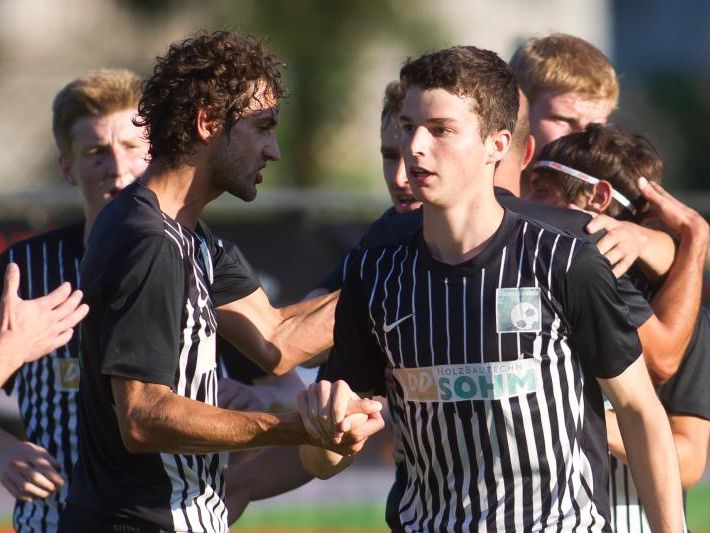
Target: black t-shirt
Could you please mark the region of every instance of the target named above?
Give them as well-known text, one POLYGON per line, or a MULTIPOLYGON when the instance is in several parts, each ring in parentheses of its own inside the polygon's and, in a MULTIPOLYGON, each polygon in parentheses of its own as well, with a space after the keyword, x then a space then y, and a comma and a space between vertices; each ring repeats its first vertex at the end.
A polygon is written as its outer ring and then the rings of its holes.
MULTIPOLYGON (((552 207, 517 197, 506 189, 495 187, 496 199, 506 208, 553 227, 570 233, 578 238, 595 243, 602 237, 603 231, 590 235, 584 229, 591 219, 590 215, 581 211, 552 207)), ((391 242, 401 237, 415 233, 422 227, 422 209, 406 213, 398 213, 391 206, 381 217, 371 224, 360 243, 360 247, 368 247, 377 246, 391 242)), ((623 275, 617 282, 617 289, 629 308, 632 322, 637 328, 652 316, 653 312, 644 296, 636 287, 628 275, 623 275)), ((338 289, 342 284, 346 258, 338 267, 319 283, 318 287, 333 291, 338 289)))
POLYGON ((469 524, 513 530, 516 523, 544 523, 561 517, 560 528, 603 526, 609 519, 606 493, 607 451, 601 394, 595 378, 617 377, 642 353, 639 340, 608 263, 593 246, 551 227, 507 211, 501 225, 484 250, 470 261, 452 267, 433 259, 419 232, 384 245, 353 251, 348 261, 346 278, 336 311, 335 348, 321 374, 327 380, 345 379, 356 392, 386 394, 386 369, 395 377, 392 405, 399 423, 407 473, 404 489, 392 491, 402 496, 388 516, 399 516, 399 523, 389 523, 395 530, 406 524, 417 530, 460 530, 469 524))
POLYGON ((156 195, 139 182, 125 190, 101 212, 92 229, 82 267, 81 283, 90 311, 81 328, 81 378, 79 396, 79 457, 68 500, 70 504, 108 516, 144 519, 170 531, 226 531, 227 525, 222 469, 226 462, 226 454, 183 455, 163 453, 130 454, 123 445, 118 426, 111 389, 111 377, 119 377, 168 386, 176 394, 213 405, 217 403, 217 383, 215 351, 216 323, 214 308, 248 295, 258 288, 258 283, 245 268, 232 260, 213 241, 206 226, 200 223, 196 233, 182 226, 160 211, 156 195))

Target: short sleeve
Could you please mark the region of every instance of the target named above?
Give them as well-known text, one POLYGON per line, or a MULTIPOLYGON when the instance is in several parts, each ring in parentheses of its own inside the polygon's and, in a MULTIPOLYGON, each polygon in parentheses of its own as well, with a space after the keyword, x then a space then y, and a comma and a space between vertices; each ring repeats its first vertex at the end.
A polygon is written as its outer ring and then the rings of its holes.
POLYGON ((361 282, 360 281, 358 268, 349 268, 338 302, 335 315, 334 346, 325 365, 320 369, 319 378, 334 381, 342 379, 347 382, 352 390, 358 393, 385 395, 385 358, 374 336, 361 282))
POLYGON ((99 372, 104 375, 124 377, 173 387, 179 357, 181 332, 180 326, 185 297, 185 284, 184 263, 177 246, 161 235, 150 235, 135 241, 113 259, 104 279, 104 311, 100 319, 99 339, 100 353, 99 372))
POLYGON ((644 324, 653 314, 653 311, 646 296, 637 288, 628 274, 625 274, 617 280, 617 289, 622 299, 626 304, 629 309, 629 315, 631 323, 637 328, 644 324))
POLYGON ((710 379, 710 319, 707 308, 701 308, 696 326, 683 359, 676 373, 656 390, 667 414, 689 415, 710 420, 710 393, 708 393, 707 384, 710 379))
POLYGON ((215 308, 243 298, 257 290, 260 286, 257 276, 238 248, 228 241, 216 240, 210 247, 212 257, 214 274, 210 292, 215 308))
POLYGON ((583 243, 577 252, 567 273, 564 290, 564 303, 567 321, 570 327, 570 340, 573 347, 580 356, 586 371, 598 378, 607 379, 618 376, 640 356, 642 352, 640 341, 628 307, 622 298, 617 288, 617 282, 608 263, 591 243, 583 243))

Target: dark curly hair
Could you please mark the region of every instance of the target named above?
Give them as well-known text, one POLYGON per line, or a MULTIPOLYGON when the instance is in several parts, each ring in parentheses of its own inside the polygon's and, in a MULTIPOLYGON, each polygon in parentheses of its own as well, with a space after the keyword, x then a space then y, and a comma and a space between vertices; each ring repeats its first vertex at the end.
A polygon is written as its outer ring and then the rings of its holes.
POLYGON ((178 43, 173 43, 163 57, 158 57, 152 76, 144 83, 143 94, 138 106, 138 116, 134 121, 136 126, 146 126, 150 147, 149 154, 152 161, 158 158, 169 167, 178 166, 192 152, 198 140, 196 117, 199 109, 206 109, 210 118, 218 125, 228 129, 252 102, 263 81, 268 95, 278 100, 286 97, 279 68, 284 65, 276 57, 266 51, 262 41, 254 37, 226 31, 217 31, 210 33, 202 33, 178 43))
MULTIPOLYGON (((651 181, 660 182, 663 174, 663 164, 659 154, 649 139, 641 135, 628 134, 615 127, 598 124, 589 124, 585 131, 571 134, 560 138, 543 147, 537 159, 553 161, 574 168, 598 179, 607 181, 634 204, 636 212, 635 217, 617 201, 612 201, 605 213, 611 217, 630 220, 640 220, 649 211, 649 205, 638 189, 636 182, 641 175, 651 181)), ((569 202, 574 202, 590 185, 554 170, 550 170, 560 183, 569 202)))
POLYGON ((513 132, 515 128, 519 102, 518 86, 515 77, 506 63, 494 52, 470 46, 457 46, 426 54, 414 60, 408 60, 400 71, 400 79, 407 86, 416 86, 423 89, 433 89, 442 88, 453 94, 469 97, 475 102, 473 110, 480 118, 480 134, 483 140, 490 134, 504 129, 513 132))

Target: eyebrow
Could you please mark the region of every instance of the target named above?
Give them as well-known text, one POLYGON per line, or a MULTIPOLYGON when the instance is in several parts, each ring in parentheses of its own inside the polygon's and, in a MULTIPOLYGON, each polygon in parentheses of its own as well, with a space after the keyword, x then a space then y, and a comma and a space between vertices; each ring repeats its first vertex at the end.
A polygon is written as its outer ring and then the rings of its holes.
MULTIPOLYGON (((459 123, 459 121, 453 118, 443 117, 436 117, 432 118, 429 118, 423 121, 424 124, 437 125, 450 125, 459 123)), ((405 115, 400 115, 399 122, 414 122, 411 118, 405 115)))

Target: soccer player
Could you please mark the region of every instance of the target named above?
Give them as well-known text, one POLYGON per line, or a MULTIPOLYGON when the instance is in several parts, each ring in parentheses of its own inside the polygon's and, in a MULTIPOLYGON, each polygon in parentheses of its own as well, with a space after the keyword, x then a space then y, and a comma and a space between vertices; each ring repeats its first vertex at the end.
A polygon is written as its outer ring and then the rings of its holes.
MULTIPOLYGON (((21 294, 25 299, 43 296, 68 282, 79 286, 79 265, 84 249, 84 236, 104 205, 146 169, 147 144, 131 121, 136 112, 141 83, 138 76, 126 70, 104 69, 91 72, 67 84, 54 98, 52 128, 59 155, 59 165, 65 181, 79 190, 85 220, 16 243, 3 253, 0 264, 16 261, 21 267, 21 294)), ((2 447, 0 480, 16 499, 13 521, 17 531, 56 531, 60 512, 64 505, 73 465, 77 455, 77 419, 76 404, 79 376, 79 340, 78 336, 48 351, 50 356, 25 365, 4 384, 5 391, 16 391, 27 438, 26 442, 4 432, 0 432, 2 447)))
POLYGON ((218 331, 267 370, 279 375, 330 344, 334 295, 275 310, 247 270, 218 247, 199 217, 205 205, 226 191, 245 201, 254 200, 264 165, 280 157, 275 135, 282 87, 278 60, 264 50, 260 41, 231 32, 213 32, 172 44, 143 88, 136 123, 147 128, 150 162, 142 179, 127 188, 99 214, 92 229, 82 267, 82 286, 91 310, 82 327, 82 376, 79 393, 79 452, 67 504, 60 521, 60 532, 130 529, 134 531, 227 531, 222 472, 228 451, 260 446, 310 444, 327 447, 348 455, 358 453, 368 436, 383 427, 379 403, 371 401, 352 402, 346 435, 322 441, 309 437, 297 412, 275 414, 218 409, 215 338, 218 331))
MULTIPOLYGON (((422 56, 402 67, 401 78, 407 88, 400 122, 403 129, 402 149, 413 194, 423 202, 423 232, 383 245, 352 253, 336 314, 335 347, 321 380, 301 398, 301 414, 313 434, 338 437, 349 425, 344 408, 357 394, 385 393, 385 369, 393 373, 407 467, 405 486, 396 505, 397 523, 389 523, 393 530, 542 529, 609 530, 609 509, 605 491, 608 469, 600 386, 616 406, 633 472, 656 531, 679 531, 682 525, 680 483, 671 434, 645 369, 635 328, 627 321, 628 310, 616 291, 612 271, 593 246, 502 208, 494 198, 493 171, 508 149, 518 107, 517 84, 506 64, 493 53, 470 47, 455 47, 422 56)), ((302 462, 315 474, 325 478, 348 465, 351 459, 315 447, 302 446, 302 462)))
POLYGON ((45 296, 41 296, 31 300, 23 300, 18 294, 20 282, 20 272, 17 264, 11 263, 5 269, 2 297, 0 304, 0 381, 4 383, 21 367, 34 361, 67 343, 73 334, 73 329, 88 312, 88 307, 81 303, 81 291, 71 291, 69 283, 63 284, 45 296))
MULTIPOLYGON (((571 205, 591 211, 640 222, 656 214, 679 239, 678 250, 669 277, 676 276, 679 271, 695 271, 697 280, 701 280, 708 242, 708 225, 698 213, 680 203, 656 185, 644 183, 642 190, 636 183, 640 175, 658 184, 662 177, 662 162, 653 146, 645 137, 629 135, 615 128, 589 125, 585 131, 560 138, 545 147, 534 165, 531 181, 533 197, 550 205, 571 205), (651 201, 651 212, 646 197, 651 201)), ((677 450, 683 487, 687 489, 698 481, 705 468, 710 431, 710 398, 705 384, 710 380, 710 323, 707 310, 702 307, 696 321, 693 316, 683 318, 695 324, 687 350, 680 353, 668 353, 660 360, 654 360, 646 354, 647 365, 657 374, 668 376, 656 390, 668 415, 677 450)), ((636 489, 629 475, 624 448, 613 411, 608 411, 607 418, 611 464, 610 493, 614 531, 651 531, 640 505, 636 489)), ((653 286, 640 277, 639 281, 650 300, 667 289, 653 286)), ((694 286, 696 301, 700 300, 700 288, 697 281, 694 286)))
MULTIPOLYGON (((603 53, 589 42, 569 34, 555 33, 547 36, 531 38, 517 49, 510 61, 511 67, 530 103, 530 130, 534 138, 535 154, 551 141, 573 132, 583 131, 589 123, 605 123, 618 104, 619 86, 615 70, 603 53)), ((592 234, 602 229, 607 232, 597 245, 610 261, 617 276, 626 271, 637 258, 647 276, 657 279, 663 278, 673 260, 674 249, 672 240, 662 232, 654 232, 644 227, 604 216, 595 218, 589 225, 588 230, 592 234)), ((521 189, 523 197, 529 196, 529 171, 523 171, 521 179, 521 189)), ((664 342, 662 336, 657 340, 660 347, 664 342)))

